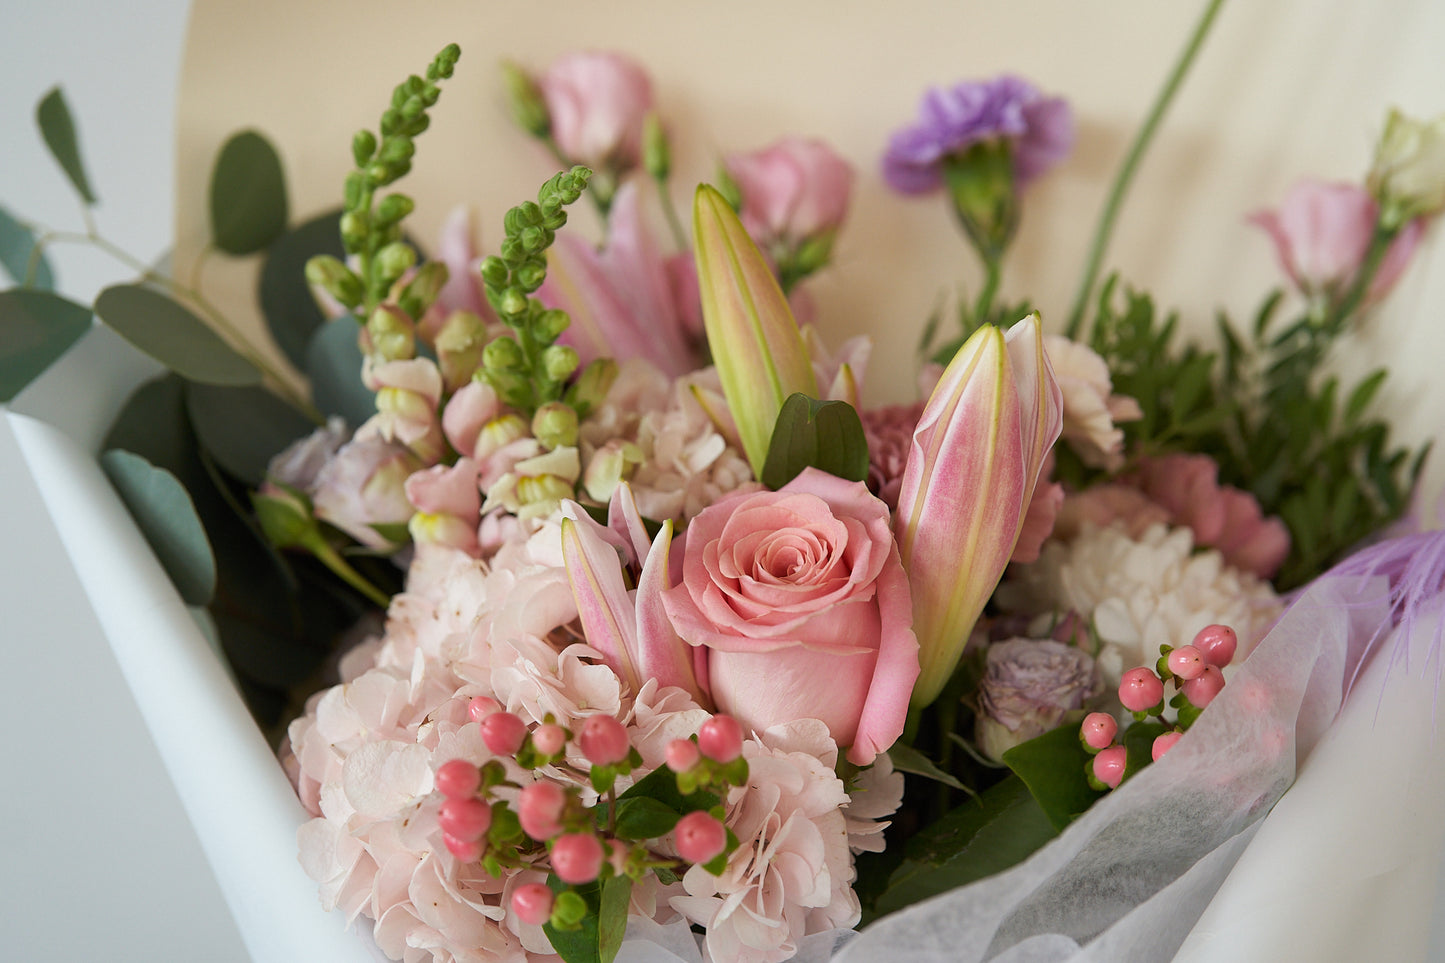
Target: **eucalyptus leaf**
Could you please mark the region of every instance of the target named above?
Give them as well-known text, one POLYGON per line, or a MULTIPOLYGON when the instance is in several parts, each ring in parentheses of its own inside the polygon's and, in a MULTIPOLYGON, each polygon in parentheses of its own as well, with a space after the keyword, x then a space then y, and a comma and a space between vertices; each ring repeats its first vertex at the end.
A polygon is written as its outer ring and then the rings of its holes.
POLYGON ((210 188, 210 211, 212 239, 217 248, 232 255, 245 255, 260 251, 279 237, 285 230, 288 217, 288 205, 284 174, 278 154, 269 141, 256 131, 243 131, 232 136, 221 149, 212 173, 210 188))
POLYGON ((60 88, 56 87, 51 89, 39 103, 36 112, 36 119, 46 145, 86 204, 93 205, 98 201, 89 184, 79 150, 77 133, 68 105, 60 88))
POLYGON ((842 401, 818 401, 798 392, 785 400, 775 424, 761 477, 764 484, 775 490, 781 488, 808 467, 813 467, 850 481, 862 481, 867 477, 868 448, 859 416, 852 406, 842 401))
POLYGON ((4 207, 0 207, 0 263, 18 285, 51 291, 54 287, 54 273, 47 257, 42 253, 34 259, 34 277, 28 277, 36 245, 36 237, 32 230, 14 218, 4 207))
POLYGON ((902 742, 896 742, 887 752, 895 770, 910 773, 928 778, 958 790, 969 792, 967 788, 953 776, 939 767, 920 751, 902 742))
POLYGON ((91 327, 91 310, 48 291, 31 288, 0 291, 0 403, 8 402, 55 361, 91 327))
POLYGON ((186 401, 188 414, 199 441, 225 471, 253 488, 264 480, 269 460, 293 441, 308 434, 314 426, 309 420, 269 391, 259 387, 220 386, 192 383, 187 386, 186 401))
POLYGON ((189 380, 218 385, 255 385, 261 382, 261 371, 230 347, 190 310, 162 293, 144 285, 131 284, 110 287, 102 291, 95 303, 95 314, 132 344, 189 380))
POLYGON ((375 394, 361 382, 363 356, 358 345, 359 326, 355 319, 345 316, 328 322, 314 333, 306 355, 305 370, 311 382, 314 405, 324 414, 341 416, 353 428, 359 426, 375 413, 375 394))
POLYGON ((280 236, 269 248, 262 267, 258 289, 258 299, 269 330, 278 347, 297 369, 305 369, 307 362, 307 349, 315 332, 327 321, 313 295, 304 273, 307 261, 315 255, 326 254, 342 260, 347 256, 340 238, 340 210, 325 213, 280 236))
POLYGON ((189 495, 174 475, 129 452, 113 449, 102 454, 101 464, 182 598, 188 605, 204 605, 210 602, 216 587, 216 564, 208 539, 189 495))
POLYGON ((1065 725, 1005 751, 1001 759, 1025 784, 1054 828, 1061 832, 1066 826, 1090 807, 1100 794, 1089 787, 1085 769, 1091 757, 1081 744, 1077 725, 1065 725))

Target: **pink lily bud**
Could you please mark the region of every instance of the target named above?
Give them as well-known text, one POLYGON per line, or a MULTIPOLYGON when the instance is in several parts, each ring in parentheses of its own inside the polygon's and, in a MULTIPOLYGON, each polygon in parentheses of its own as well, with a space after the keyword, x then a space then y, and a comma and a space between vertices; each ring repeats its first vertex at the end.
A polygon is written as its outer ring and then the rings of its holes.
POLYGON ((533 783, 522 789, 518 796, 516 807, 522 829, 533 839, 544 842, 558 836, 562 831, 562 820, 568 801, 566 791, 557 783, 545 779, 533 783))
POLYGON ((450 799, 471 798, 477 791, 480 785, 480 773, 477 767, 463 759, 452 759, 439 767, 435 775, 435 785, 438 791, 450 799))
POLYGON ((1222 689, 1226 683, 1221 671, 1217 666, 1209 665, 1200 675, 1184 684, 1181 689, 1191 704, 1201 709, 1206 707, 1222 689))
POLYGON ((665 758, 668 768, 677 773, 687 772, 695 766, 701 757, 701 753, 696 743, 687 739, 675 739, 667 745, 665 758))
POLYGON ((777 416, 785 400, 796 391, 817 398, 818 389, 811 363, 791 310, 766 258, 754 243, 724 197, 711 186, 700 185, 695 196, 694 215, 695 252, 705 328, 727 401, 754 475, 761 475, 777 416))
POLYGON ((585 51, 564 56, 553 63, 537 81, 550 118, 550 133, 561 154, 570 162, 599 168, 629 169, 640 160, 643 121, 654 105, 650 79, 644 70, 631 60, 617 53, 585 51))
POLYGON ((520 886, 513 892, 511 900, 513 910, 524 923, 535 926, 541 926, 549 920, 554 900, 551 890, 544 883, 528 883, 520 886))
POLYGON ((1147 712, 1158 706, 1164 695, 1163 681, 1148 667, 1139 667, 1123 673, 1118 690, 1119 698, 1124 707, 1132 712, 1147 712))
POLYGON ((627 759, 631 747, 626 730, 616 719, 608 715, 598 714, 590 716, 583 722, 578 739, 579 746, 584 756, 594 765, 612 765, 627 759))
POLYGON ((510 756, 515 754, 521 747, 527 733, 527 727, 521 718, 509 712, 495 712, 481 720, 480 725, 482 738, 489 750, 498 755, 510 756))
POLYGON ((1094 777, 1111 789, 1117 788, 1122 781, 1126 769, 1127 755, 1125 748, 1119 744, 1102 750, 1092 758, 1091 764, 1094 777))
POLYGON ((934 390, 915 429, 894 517, 894 532, 911 588, 921 671, 912 696, 913 706, 925 706, 938 696, 957 663, 973 625, 1009 561, 1022 530, 1047 451, 1061 433, 1062 397, 1045 354, 1037 315, 1031 315, 1004 333, 989 324, 979 329, 959 350, 934 390))
POLYGON ((586 833, 575 833, 561 836, 553 844, 551 855, 552 869, 560 880, 573 885, 581 885, 595 880, 599 874, 605 855, 603 846, 596 836, 586 833))
POLYGON ((1093 712, 1085 717, 1081 726, 1081 738, 1087 747, 1097 750, 1106 749, 1113 741, 1118 731, 1118 722, 1111 714, 1100 712, 1093 712))
POLYGON ((1238 642, 1237 633, 1230 626, 1219 624, 1212 624, 1200 630, 1194 638, 1192 645, 1202 653, 1208 664, 1222 668, 1231 662, 1236 652, 1238 642))
POLYGON ((722 823, 705 811, 696 811, 684 815, 678 822, 675 828, 676 847, 679 856, 690 863, 705 864, 723 852, 727 846, 726 830, 722 823))
POLYGON ((714 761, 725 764, 731 762, 741 754, 743 741, 743 731, 741 725, 732 716, 719 714, 705 721, 699 729, 697 746, 701 754, 714 761))

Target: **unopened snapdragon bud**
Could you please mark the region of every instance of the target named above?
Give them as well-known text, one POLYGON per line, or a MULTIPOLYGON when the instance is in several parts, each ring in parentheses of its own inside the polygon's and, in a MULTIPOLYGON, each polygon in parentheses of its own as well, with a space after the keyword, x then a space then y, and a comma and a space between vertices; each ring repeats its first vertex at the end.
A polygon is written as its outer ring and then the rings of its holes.
POLYGON ((384 303, 373 311, 365 326, 365 339, 368 354, 375 360, 382 362, 412 359, 415 355, 415 326, 409 317, 396 306, 384 303))
POLYGON ((648 113, 644 119, 642 131, 642 155, 643 165, 648 174, 659 182, 666 181, 670 174, 671 163, 670 148, 666 132, 657 113, 653 111, 648 113))
POLYGON ((386 196, 378 203, 376 211, 376 223, 380 226, 389 226, 395 224, 412 213, 415 207, 414 201, 408 196, 403 194, 394 193, 386 196))
POLYGON ((500 336, 487 344, 483 352, 483 366, 490 371, 513 371, 520 367, 523 361, 521 348, 511 337, 500 336))
POLYGON ((543 446, 549 450, 564 446, 576 445, 578 435, 578 421, 576 412, 570 406, 560 402, 550 402, 540 407, 532 419, 532 433, 543 446))
POLYGON ((305 270, 305 275, 308 283, 323 290, 341 304, 352 309, 361 302, 364 296, 364 286, 360 278, 338 259, 328 255, 318 255, 308 260, 305 270))
POLYGON ((571 323, 571 319, 565 311, 557 309, 550 309, 540 314, 536 322, 536 330, 539 338, 549 343, 553 342, 564 332, 568 329, 571 323))
POLYGON ((403 242, 395 241, 383 247, 376 256, 376 264, 379 274, 388 286, 393 283, 415 265, 417 252, 403 242))
POLYGON ((455 310, 447 316, 436 336, 434 342, 440 369, 447 391, 455 392, 470 382, 481 362, 486 342, 486 325, 479 316, 469 311, 455 310))
POLYGON ((429 261, 422 265, 404 287, 397 300, 403 311, 414 318, 421 318, 435 301, 449 277, 449 271, 445 263, 438 261, 429 261))
POLYGON ((598 358, 587 366, 569 391, 569 398, 577 409, 585 415, 603 402, 616 379, 619 369, 616 361, 610 358, 598 358))
POLYGON ((554 344, 545 349, 542 355, 543 367, 547 378, 554 382, 562 382, 567 380, 577 369, 580 363, 580 359, 575 349, 566 345, 558 345, 554 344))
POLYGON ((538 86, 531 76, 514 63, 504 61, 502 65, 503 80, 512 115, 518 126, 531 135, 540 138, 548 135, 550 128, 550 119, 546 103, 538 86))

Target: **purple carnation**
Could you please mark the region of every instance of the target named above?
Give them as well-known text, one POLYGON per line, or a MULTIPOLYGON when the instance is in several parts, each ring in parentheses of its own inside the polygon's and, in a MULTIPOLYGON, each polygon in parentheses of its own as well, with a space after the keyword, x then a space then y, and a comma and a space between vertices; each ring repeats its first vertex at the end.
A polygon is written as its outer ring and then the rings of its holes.
POLYGON ((1072 114, 1064 99, 1044 97, 1028 81, 1006 74, 990 81, 961 83, 950 89, 931 88, 923 97, 917 124, 895 132, 883 160, 884 179, 901 193, 924 193, 941 186, 941 164, 947 156, 962 152, 975 143, 997 137, 1013 140, 1015 177, 1020 186, 1062 159, 1073 144, 1072 114))

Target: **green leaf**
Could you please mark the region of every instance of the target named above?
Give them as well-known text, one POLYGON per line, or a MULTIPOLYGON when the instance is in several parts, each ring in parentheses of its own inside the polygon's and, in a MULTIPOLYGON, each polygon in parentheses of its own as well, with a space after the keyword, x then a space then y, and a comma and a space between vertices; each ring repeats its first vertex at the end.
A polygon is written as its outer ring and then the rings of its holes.
POLYGON ((355 319, 348 316, 332 320, 315 332, 307 352, 305 370, 311 381, 313 404, 324 414, 342 416, 353 429, 375 414, 375 394, 364 385, 361 379, 363 357, 357 340, 360 328, 355 319))
POLYGON ((887 887, 875 904, 880 914, 900 909, 927 898, 1002 871, 1022 861, 1058 834, 1021 779, 1010 776, 942 817, 908 841, 905 860, 891 876, 887 887))
POLYGON ((189 380, 218 385, 255 385, 261 382, 261 373, 254 365, 231 348, 191 311, 162 293, 142 284, 112 286, 102 291, 95 303, 95 314, 132 344, 189 380))
POLYGON ((50 90, 37 106, 36 119, 46 145, 77 191, 88 205, 94 205, 97 200, 89 185, 80 154, 76 130, 70 111, 60 88, 56 87, 50 90))
POLYGON ((50 290, 54 289, 54 276, 50 263, 43 253, 35 259, 34 277, 27 283, 27 277, 36 245, 36 238, 34 232, 14 218, 5 208, 0 207, 0 262, 17 284, 40 289, 50 290))
POLYGON ((550 921, 544 924, 543 929, 557 954, 567 963, 602 963, 601 950, 601 937, 599 929, 602 885, 597 882, 575 887, 565 884, 553 874, 548 874, 547 885, 555 895, 571 892, 585 901, 587 911, 576 928, 562 929, 553 926, 550 921))
POLYGON ((1101 794, 1089 787, 1085 769, 1091 757, 1081 744, 1078 726, 1067 725, 1043 734, 1005 752, 1001 759, 1025 784, 1053 827, 1059 832, 1092 805, 1101 794))
POLYGON ((1346 402, 1344 410, 1344 420, 1346 425, 1353 425, 1364 412, 1383 384, 1387 374, 1387 369, 1381 369, 1372 373, 1357 385, 1351 392, 1346 402))
POLYGON ((187 388, 186 401, 189 418, 200 442, 222 468, 236 478, 253 487, 262 483, 270 459, 293 441, 308 434, 314 426, 304 416, 264 388, 221 386, 192 383, 187 388))
POLYGON ((617 811, 616 834, 621 838, 635 840, 645 840, 658 838, 672 831, 682 815, 659 800, 643 796, 623 799, 619 803, 617 811))
POLYGON ((895 769, 928 778, 953 788, 966 792, 971 792, 952 775, 938 767, 935 763, 913 747, 901 742, 896 742, 887 752, 895 769))
POLYGON ((633 882, 628 876, 612 876, 603 882, 600 900, 598 927, 600 963, 613 963, 621 947, 626 929, 629 903, 633 882))
POLYGON ((0 403, 8 402, 63 354, 77 340, 91 327, 91 310, 47 291, 30 288, 0 291, 0 403))
POLYGON ((304 369, 307 362, 307 350, 315 331, 327 321, 316 302, 304 273, 307 261, 315 255, 326 254, 343 260, 346 254, 340 238, 339 224, 341 215, 339 210, 321 215, 284 234, 272 244, 265 257, 259 282, 258 299, 269 330, 278 347, 297 369, 304 369))
POLYGON ((210 208, 212 239, 217 248, 232 255, 244 255, 257 252, 276 240, 285 230, 288 217, 288 204, 284 175, 278 154, 266 138, 255 131, 243 131, 232 136, 221 149, 212 173, 210 188, 210 208))
POLYGON ((657 801, 674 812, 683 815, 694 811, 710 809, 722 802, 718 796, 710 792, 700 791, 685 795, 678 791, 676 774, 664 766, 657 769, 635 783, 619 796, 620 800, 647 798, 657 801))
POLYGON ((1125 732, 1122 741, 1126 751, 1125 779, 1131 778, 1152 763, 1152 747, 1155 739, 1174 727, 1155 721, 1134 722, 1125 732))
POLYGON ((862 481, 867 477, 868 447, 859 416, 851 406, 841 401, 819 401, 797 392, 785 400, 775 423, 761 479, 771 490, 781 488, 808 467, 814 467, 850 481, 862 481))
POLYGON ((190 497, 174 475, 129 452, 113 449, 102 454, 101 464, 182 598, 188 605, 207 605, 216 588, 216 567, 214 555, 190 497))

